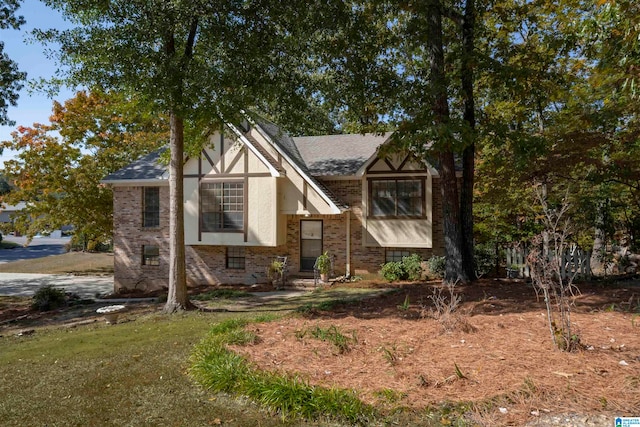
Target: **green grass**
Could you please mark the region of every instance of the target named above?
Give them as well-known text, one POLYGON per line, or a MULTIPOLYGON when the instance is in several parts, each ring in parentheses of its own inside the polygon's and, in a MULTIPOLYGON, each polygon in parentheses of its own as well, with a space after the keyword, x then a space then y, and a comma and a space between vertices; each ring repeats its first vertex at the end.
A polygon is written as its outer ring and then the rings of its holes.
POLYGON ((190 298, 194 300, 204 301, 216 299, 228 299, 249 297, 252 295, 245 291, 240 290, 228 289, 218 289, 206 292, 194 296, 190 298))
POLYGON ((252 342, 253 337, 243 332, 247 321, 242 319, 232 319, 212 327, 206 339, 196 346, 192 355, 190 373, 192 377, 204 387, 215 392, 221 392, 248 397, 281 416, 283 420, 303 418, 308 419, 335 419, 349 423, 367 425, 375 416, 374 408, 362 402, 354 391, 335 388, 327 388, 310 385, 306 380, 295 375, 282 375, 275 373, 255 370, 244 358, 226 348, 227 344, 243 345, 252 342))
POLYGON ((326 341, 332 343, 336 348, 340 354, 348 353, 351 349, 351 344, 357 343, 357 338, 354 331, 352 331, 351 337, 344 334, 334 325, 327 328, 321 328, 320 326, 316 326, 310 329, 310 333, 312 337, 322 341, 326 341))
POLYGON ((70 252, 62 255, 53 255, 46 257, 35 259, 15 261, 3 264, 0 264, 0 272, 7 273, 29 273, 52 274, 65 274, 69 273, 78 274, 113 274, 113 254, 105 253, 70 252))
MULTIPOLYGON (((245 426, 269 426, 282 425, 281 419, 269 415, 252 403, 202 390, 189 379, 186 373, 189 354, 215 322, 228 319, 229 315, 221 314, 188 313, 174 316, 153 315, 144 317, 132 322, 109 326, 103 323, 69 329, 38 329, 34 335, 23 337, 0 337, 0 418, 2 426, 202 426, 215 425, 219 419, 224 425, 245 426)), ((300 421, 288 425, 318 425, 300 421)), ((252 337, 248 336, 235 338, 239 343, 252 337)))

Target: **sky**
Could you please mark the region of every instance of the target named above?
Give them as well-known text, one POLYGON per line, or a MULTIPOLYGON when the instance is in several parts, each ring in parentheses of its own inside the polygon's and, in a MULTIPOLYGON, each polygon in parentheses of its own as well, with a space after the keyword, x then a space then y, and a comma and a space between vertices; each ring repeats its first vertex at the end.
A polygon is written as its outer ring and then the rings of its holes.
MULTIPOLYGON (((61 29, 69 28, 70 24, 64 21, 59 13, 49 8, 38 0, 23 0, 22 6, 17 13, 25 18, 26 22, 19 30, 0 30, 0 38, 4 43, 4 51, 13 61, 17 63, 20 70, 26 72, 28 80, 36 80, 42 77, 47 78, 53 75, 57 67, 55 61, 48 59, 44 53, 45 48, 40 43, 28 42, 29 32, 35 28, 44 29, 54 28, 61 29)), ((16 126, 0 126, 0 141, 11 140, 11 134, 17 125, 30 126, 34 123, 47 123, 51 112, 53 100, 63 101, 73 96, 73 91, 64 89, 56 96, 52 98, 47 94, 31 90, 28 83, 21 91, 16 107, 10 107, 8 111, 9 118, 16 122, 16 126)), ((8 159, 12 158, 16 153, 5 151, 0 156, 0 166, 8 159)))

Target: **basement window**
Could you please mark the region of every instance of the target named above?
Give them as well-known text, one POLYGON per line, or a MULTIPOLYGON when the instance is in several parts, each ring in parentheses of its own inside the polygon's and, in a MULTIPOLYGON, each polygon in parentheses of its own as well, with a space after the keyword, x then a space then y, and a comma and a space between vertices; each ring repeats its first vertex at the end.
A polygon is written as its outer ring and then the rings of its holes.
POLYGON ((402 261, 402 258, 410 255, 410 252, 407 250, 389 249, 386 249, 385 254, 385 263, 388 262, 398 262, 402 261))
POLYGON ((245 270, 245 252, 244 247, 227 247, 226 256, 226 267, 229 269, 234 269, 245 270))
POLYGON ((142 248, 143 255, 142 260, 142 265, 155 266, 159 266, 160 262, 159 250, 159 246, 155 245, 143 245, 142 248))

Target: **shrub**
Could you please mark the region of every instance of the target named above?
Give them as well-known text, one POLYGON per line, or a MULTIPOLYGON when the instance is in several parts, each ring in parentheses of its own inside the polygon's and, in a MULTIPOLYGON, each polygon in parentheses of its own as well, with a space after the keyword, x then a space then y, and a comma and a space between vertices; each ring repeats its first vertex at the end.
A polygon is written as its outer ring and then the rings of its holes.
POLYGON ((497 256, 496 255, 495 245, 491 242, 488 243, 478 244, 474 246, 474 256, 475 268, 477 279, 491 272, 495 267, 496 260, 497 256))
POLYGON ((444 256, 433 256, 427 260, 427 265, 429 272, 430 276, 437 278, 444 278, 446 260, 444 256))
POLYGON ((384 264, 381 267, 380 273, 384 279, 389 281, 406 280, 421 280, 423 270, 422 265, 422 258, 416 253, 403 257, 401 261, 391 261, 384 264))
POLYGON ((421 279, 423 271, 422 264, 423 261, 419 254, 414 253, 406 257, 402 257, 402 264, 408 280, 416 281, 421 279))
POLYGON ((393 282, 393 281, 402 280, 406 278, 406 273, 403 267, 403 263, 401 262, 392 261, 384 264, 382 266, 380 273, 384 279, 393 282))
POLYGON ((47 285, 42 287, 34 294, 32 303, 31 305, 33 309, 40 311, 50 311, 67 305, 67 299, 64 290, 56 288, 50 285, 47 285))

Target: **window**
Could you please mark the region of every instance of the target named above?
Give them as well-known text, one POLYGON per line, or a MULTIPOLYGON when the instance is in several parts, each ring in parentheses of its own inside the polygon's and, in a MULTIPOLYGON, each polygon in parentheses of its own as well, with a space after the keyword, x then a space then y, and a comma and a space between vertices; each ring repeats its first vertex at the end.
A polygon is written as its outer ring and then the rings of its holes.
POLYGON ((226 258, 226 267, 229 269, 245 269, 245 252, 244 247, 227 247, 226 258))
POLYGON ((205 183, 201 184, 201 211, 202 231, 206 232, 221 231, 242 231, 244 228, 244 186, 242 182, 226 182, 224 183, 205 183))
POLYGON ((159 251, 159 247, 155 245, 143 245, 142 250, 143 253, 142 262, 143 265, 154 266, 158 266, 160 260, 159 251))
POLYGON ((402 261, 402 258, 410 255, 410 251, 406 250, 386 249, 385 254, 385 263, 390 262, 397 262, 402 261))
POLYGON ((160 226, 160 206, 159 187, 143 187, 143 228, 152 228, 160 226))
POLYGON ((424 216, 424 197, 423 180, 407 179, 376 179, 369 181, 370 189, 370 215, 384 217, 420 217, 424 216))

